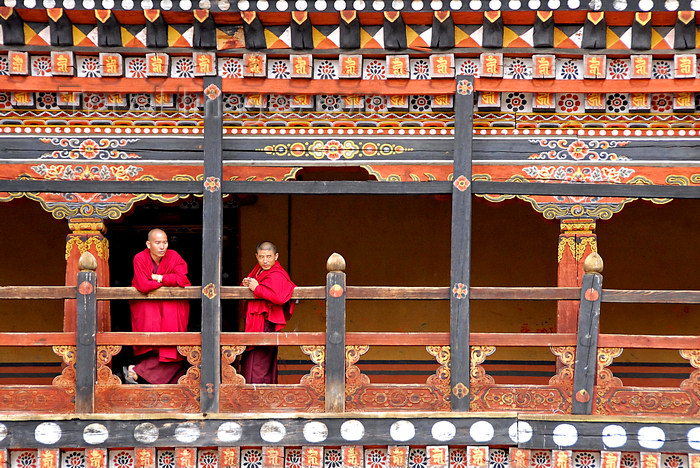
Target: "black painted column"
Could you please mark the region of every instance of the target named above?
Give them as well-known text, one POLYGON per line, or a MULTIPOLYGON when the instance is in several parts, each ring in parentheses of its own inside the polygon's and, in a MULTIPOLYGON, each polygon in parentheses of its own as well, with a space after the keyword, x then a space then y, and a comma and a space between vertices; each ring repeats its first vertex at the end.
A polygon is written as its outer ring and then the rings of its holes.
POLYGON ((221 304, 220 295, 222 258, 223 205, 221 188, 222 168, 222 141, 223 129, 221 77, 204 77, 204 163, 202 273, 202 316, 201 335, 202 343, 201 366, 201 386, 200 407, 202 413, 219 412, 219 395, 221 362, 220 347, 221 319, 221 304))
POLYGON ((344 412, 345 408, 345 338, 346 316, 346 287, 345 260, 341 255, 334 253, 329 258, 327 262, 326 299, 326 373, 325 406, 326 412, 344 412))
POLYGON ((97 277, 96 273, 97 263, 95 258, 90 252, 86 252, 81 255, 78 264, 79 271, 77 279, 77 288, 76 297, 77 301, 76 322, 77 341, 76 346, 76 386, 75 413, 94 413, 94 402, 96 375, 96 354, 97 310, 96 291, 97 277))
POLYGON ((593 394, 597 368, 597 355, 600 311, 602 295, 602 278, 603 263, 601 257, 596 253, 591 253, 584 262, 584 276, 582 282, 579 311, 579 316, 574 374, 574 383, 572 407, 572 414, 592 414, 593 394))
POLYGON ((470 348, 469 343, 470 324, 469 299, 471 248, 471 221, 472 202, 471 198, 473 110, 474 98, 474 77, 460 75, 456 79, 455 110, 454 160, 452 200, 451 253, 451 277, 452 293, 450 299, 450 339, 451 361, 451 407, 453 411, 469 411, 470 348))

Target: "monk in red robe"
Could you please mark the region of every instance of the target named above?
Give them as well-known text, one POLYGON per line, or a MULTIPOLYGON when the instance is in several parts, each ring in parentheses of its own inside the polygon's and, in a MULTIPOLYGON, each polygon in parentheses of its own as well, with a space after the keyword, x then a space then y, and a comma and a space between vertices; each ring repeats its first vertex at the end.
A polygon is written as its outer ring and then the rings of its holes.
MULTIPOLYGON (((187 275, 187 264, 177 252, 168 249, 168 241, 166 233, 159 229, 154 229, 149 232, 145 250, 133 257, 134 275, 132 286, 142 293, 148 293, 163 286, 174 287, 183 287, 191 285, 187 275)), ((189 316, 189 300, 131 300, 132 332, 186 332, 189 316)), ((137 379, 153 384, 176 383, 185 370, 183 358, 174 347, 134 346, 134 353, 139 363, 127 367, 124 378, 130 383, 135 383, 137 379)))
MULTIPOLYGON (((276 246, 270 242, 263 242, 256 248, 256 258, 258 263, 248 276, 243 279, 242 285, 249 288, 257 299, 248 301, 246 311, 245 332, 276 332, 282 329, 293 312, 294 304, 291 300, 293 291, 296 286, 291 280, 288 274, 277 261, 278 255, 276 246)), ((245 351, 241 360, 241 372, 247 383, 252 384, 277 384, 277 346, 251 346, 245 351)))

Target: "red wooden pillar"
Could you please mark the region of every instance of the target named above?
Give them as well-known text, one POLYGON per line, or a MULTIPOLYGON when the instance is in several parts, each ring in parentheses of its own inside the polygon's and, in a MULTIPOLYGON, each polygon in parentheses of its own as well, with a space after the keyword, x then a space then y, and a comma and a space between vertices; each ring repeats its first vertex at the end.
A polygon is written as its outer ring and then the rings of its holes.
MULTIPOLYGON (((597 252, 597 237, 594 232, 596 225, 596 219, 563 219, 560 223, 561 231, 558 244, 558 271, 557 286, 562 287, 580 287, 584 275, 583 264, 586 257, 592 252, 597 252)), ((558 301, 557 308, 557 333, 577 333, 579 301, 558 301)))
MULTIPOLYGON (((66 249, 65 256, 67 264, 66 268, 65 285, 75 287, 79 270, 78 263, 80 257, 85 251, 93 254, 97 262, 97 286, 109 286, 109 269, 108 265, 109 249, 108 241, 104 235, 106 229, 103 220, 99 218, 74 218, 69 221, 70 234, 66 237, 66 249)), ((97 331, 108 331, 111 330, 109 301, 99 301, 97 307, 97 331)), ((64 308, 64 331, 76 331, 76 300, 70 299, 65 301, 64 308)))

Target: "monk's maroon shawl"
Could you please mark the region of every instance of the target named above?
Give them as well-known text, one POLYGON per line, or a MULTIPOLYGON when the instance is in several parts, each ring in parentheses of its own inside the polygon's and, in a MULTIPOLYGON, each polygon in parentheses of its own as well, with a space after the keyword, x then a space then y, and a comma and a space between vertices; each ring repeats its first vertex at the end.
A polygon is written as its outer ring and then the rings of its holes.
MULTIPOLYGON (((132 316, 132 332, 186 332, 189 315, 189 301, 183 300, 130 300, 132 316)), ((175 287, 183 287, 191 285, 187 276, 187 265, 180 255, 172 250, 167 250, 157 268, 156 273, 163 276, 162 284, 152 279, 154 264, 148 248, 134 256, 134 277, 131 285, 144 294, 164 286, 175 287)), ((134 346, 134 354, 139 355, 152 350, 157 351, 160 361, 177 361, 183 359, 175 347, 134 346)))
POLYGON ((296 286, 291 280, 288 273, 276 262, 270 269, 264 270, 257 264, 248 277, 256 279, 259 283, 253 292, 257 300, 249 300, 247 304, 245 330, 247 332, 263 332, 265 319, 275 324, 275 332, 282 329, 293 312, 294 305, 291 301, 293 291, 296 286))

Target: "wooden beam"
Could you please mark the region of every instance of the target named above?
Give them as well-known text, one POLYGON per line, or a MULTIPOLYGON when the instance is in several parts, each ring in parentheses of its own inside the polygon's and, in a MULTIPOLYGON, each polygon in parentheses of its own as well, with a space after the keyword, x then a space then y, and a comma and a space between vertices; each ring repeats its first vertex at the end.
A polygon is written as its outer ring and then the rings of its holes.
POLYGON ((78 266, 82 270, 78 273, 77 284, 76 351, 75 374, 76 383, 75 406, 76 413, 93 413, 95 408, 94 404, 97 360, 96 336, 97 330, 97 311, 96 290, 97 276, 94 270, 84 269, 82 256, 78 266))
POLYGON ((76 332, 0 332, 0 346, 9 346, 7 347, 23 346, 46 347, 51 346, 70 345, 75 346, 76 342, 76 332))
POLYGON ((700 304, 700 291, 696 290, 624 290, 604 289, 602 296, 602 302, 607 303, 658 303, 681 304, 700 304))
POLYGON ((470 282, 472 203, 471 181, 472 177, 472 151, 474 99, 474 76, 457 76, 457 92, 454 97, 455 115, 454 161, 453 166, 454 182, 452 186, 451 241, 451 256, 450 281, 452 292, 450 299, 450 347, 451 393, 450 398, 452 411, 468 411, 470 406, 470 342, 470 300, 469 296, 470 282))
POLYGON ((594 397, 594 387, 596 375, 600 309, 602 290, 602 275, 594 272, 587 272, 583 277, 580 297, 579 316, 574 369, 573 397, 572 402, 572 414, 591 414, 594 397))
MULTIPOLYGON (((361 194, 393 195, 450 194, 453 186, 450 181, 412 182, 340 181, 335 182, 319 181, 292 181, 276 182, 254 181, 227 181, 222 183, 222 192, 244 194, 350 195, 361 194)), ((662 185, 604 184, 538 183, 473 181, 470 186, 473 194, 492 194, 611 197, 632 198, 684 198, 693 199, 700 198, 700 185, 688 186, 662 185)), ((131 182, 83 181, 9 180, 0 180, 0 192, 92 193, 203 193, 202 183, 198 181, 141 181, 131 182)))
MULTIPOLYGON (((450 95, 455 93, 455 80, 449 78, 425 80, 398 79, 373 81, 356 79, 328 80, 314 79, 295 79, 285 80, 261 78, 230 79, 222 79, 223 91, 227 93, 252 94, 301 94, 308 95, 325 94, 348 95, 450 95)), ((202 78, 163 78, 151 77, 143 79, 124 78, 45 77, 8 75, 0 77, 0 88, 7 92, 25 91, 42 92, 56 92, 62 89, 80 92, 121 93, 153 93, 157 91, 167 93, 201 93, 204 87, 202 78)), ((605 93, 620 92, 624 93, 693 92, 700 88, 700 79, 647 79, 625 80, 519 80, 492 78, 476 78, 474 82, 476 91, 571 93, 605 93)), ((532 54, 547 53, 543 50, 528 49, 532 54)))
POLYGON ((335 253, 329 257, 327 264, 328 272, 326 278, 326 350, 325 375, 326 379, 325 386, 325 412, 345 412, 345 368, 346 300, 346 287, 345 260, 339 254, 335 253))
POLYGON ((223 171, 222 157, 223 117, 223 110, 221 86, 221 77, 206 77, 204 81, 205 90, 202 98, 204 102, 204 189, 203 196, 202 293, 202 311, 201 320, 202 342, 200 409, 202 413, 219 412, 219 390, 221 379, 221 353, 220 344, 221 322, 221 298, 220 294, 221 282, 223 222, 223 203, 221 189, 221 182, 223 171))
POLYGON ((0 299, 16 299, 20 300, 27 299, 74 299, 76 296, 76 286, 4 286, 0 288, 0 299))
POLYGON ((678 336, 644 335, 599 334, 598 347, 616 347, 640 349, 696 349, 699 347, 697 335, 678 336))

